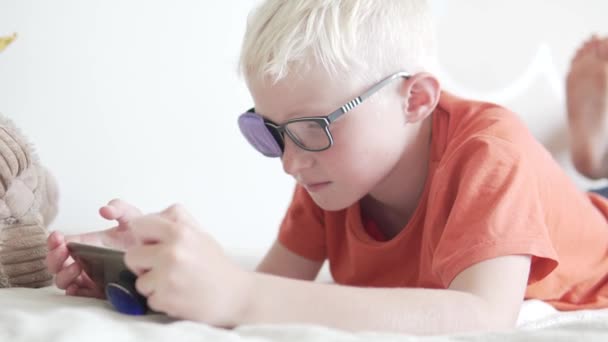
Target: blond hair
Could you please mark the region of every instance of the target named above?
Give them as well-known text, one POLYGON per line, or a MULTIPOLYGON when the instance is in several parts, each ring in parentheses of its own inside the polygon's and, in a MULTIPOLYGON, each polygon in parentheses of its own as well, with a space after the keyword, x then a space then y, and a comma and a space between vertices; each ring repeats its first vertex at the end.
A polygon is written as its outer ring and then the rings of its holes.
POLYGON ((435 55, 433 26, 430 10, 425 0, 267 0, 250 14, 241 52, 239 67, 247 79, 265 79, 269 77, 276 82, 293 72, 304 72, 312 67, 321 67, 329 74, 335 76, 342 72, 349 72, 361 78, 378 78, 387 73, 402 70, 413 72, 433 68, 435 55))

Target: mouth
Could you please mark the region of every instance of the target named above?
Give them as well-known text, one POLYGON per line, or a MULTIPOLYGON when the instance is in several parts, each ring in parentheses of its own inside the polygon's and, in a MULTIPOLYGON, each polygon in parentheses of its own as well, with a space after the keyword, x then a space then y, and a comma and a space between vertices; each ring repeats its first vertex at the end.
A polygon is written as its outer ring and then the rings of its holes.
POLYGON ((303 186, 307 191, 312 192, 317 192, 324 189, 325 188, 331 184, 332 183, 328 181, 326 182, 313 183, 303 184, 303 186))

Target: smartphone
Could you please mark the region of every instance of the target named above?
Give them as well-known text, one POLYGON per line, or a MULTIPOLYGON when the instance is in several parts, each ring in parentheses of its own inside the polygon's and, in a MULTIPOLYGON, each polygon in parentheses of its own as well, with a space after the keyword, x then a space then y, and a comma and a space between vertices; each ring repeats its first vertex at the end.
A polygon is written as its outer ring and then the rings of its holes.
POLYGON ((96 285, 99 291, 99 297, 105 297, 117 311, 125 314, 134 315, 143 315, 149 312, 155 313, 149 310, 147 303, 147 299, 138 293, 135 287, 135 283, 137 278, 126 266, 124 262, 124 252, 119 250, 71 242, 67 244, 68 250, 75 261, 80 264, 83 269, 96 285))
POLYGON ((120 281, 121 273, 129 272, 124 262, 124 252, 119 250, 72 242, 68 242, 67 247, 72 257, 83 269, 98 287, 103 292, 106 287, 109 283, 115 283, 120 281))

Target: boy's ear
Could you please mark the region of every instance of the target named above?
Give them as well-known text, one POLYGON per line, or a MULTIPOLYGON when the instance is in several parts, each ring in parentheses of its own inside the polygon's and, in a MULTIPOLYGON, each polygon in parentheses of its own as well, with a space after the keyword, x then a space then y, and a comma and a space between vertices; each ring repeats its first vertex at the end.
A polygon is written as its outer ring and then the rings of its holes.
POLYGON ((402 87, 400 90, 403 100, 403 109, 408 123, 413 123, 418 122, 424 119, 433 112, 438 103, 440 94, 440 86, 439 82, 432 74, 423 72, 413 75, 402 83, 402 87))

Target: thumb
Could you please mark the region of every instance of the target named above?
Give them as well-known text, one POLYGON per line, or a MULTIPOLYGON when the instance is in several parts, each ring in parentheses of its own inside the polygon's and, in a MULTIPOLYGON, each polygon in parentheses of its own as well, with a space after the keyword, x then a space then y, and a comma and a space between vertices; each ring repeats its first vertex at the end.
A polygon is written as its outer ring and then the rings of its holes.
POLYGON ((125 201, 118 199, 114 199, 104 206, 100 208, 99 212, 102 217, 108 220, 116 220, 120 224, 124 224, 136 217, 143 215, 139 209, 125 201))

